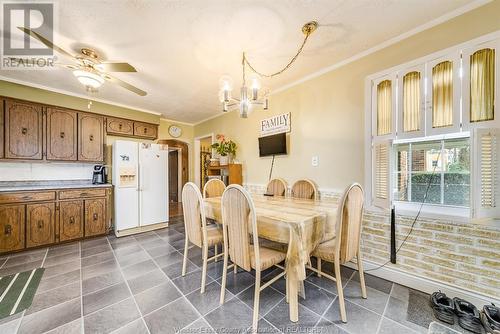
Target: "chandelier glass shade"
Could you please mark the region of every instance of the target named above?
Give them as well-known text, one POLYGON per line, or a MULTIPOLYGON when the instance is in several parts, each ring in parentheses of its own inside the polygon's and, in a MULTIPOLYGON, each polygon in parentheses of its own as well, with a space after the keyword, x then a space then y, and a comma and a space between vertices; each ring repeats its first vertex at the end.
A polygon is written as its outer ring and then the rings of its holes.
POLYGON ((271 78, 284 72, 291 66, 302 51, 310 35, 317 29, 318 24, 315 20, 307 23, 302 27, 302 31, 305 37, 300 47, 294 57, 289 61, 287 65, 275 73, 269 74, 265 74, 258 71, 252 66, 246 57, 245 53, 243 53, 242 62, 242 85, 240 88, 240 97, 236 98, 232 96, 233 88, 233 81, 231 77, 227 75, 222 76, 219 81, 219 99, 222 105, 222 111, 227 112, 231 110, 238 109, 241 118, 247 118, 249 113, 254 109, 261 107, 267 111, 269 107, 269 103, 268 99, 269 91, 262 88, 261 81, 261 77, 271 78), (253 72, 249 78, 249 87, 247 87, 246 66, 253 72))

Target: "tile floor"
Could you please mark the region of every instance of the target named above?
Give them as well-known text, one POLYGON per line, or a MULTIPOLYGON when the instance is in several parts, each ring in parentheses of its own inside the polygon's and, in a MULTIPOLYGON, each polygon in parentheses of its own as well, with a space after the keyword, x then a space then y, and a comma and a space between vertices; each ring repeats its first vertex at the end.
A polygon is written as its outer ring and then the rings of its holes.
MULTIPOLYGON (((21 253, 6 257, 0 257, 0 276, 41 266, 47 268, 31 307, 22 313, 0 320, 0 333, 135 333, 204 333, 219 332, 234 333, 247 330, 251 326, 254 278, 252 273, 240 272, 236 275, 229 273, 225 305, 218 305, 223 262, 209 264, 206 293, 200 295, 201 253, 197 248, 190 251, 187 276, 181 278, 182 251, 184 240, 184 229, 181 218, 176 218, 167 229, 117 239, 113 236, 104 237, 21 253)), ((341 323, 335 285, 329 280, 310 274, 305 283, 307 299, 300 299, 299 323, 289 322, 284 280, 277 281, 261 295, 259 331, 267 332, 349 333, 353 334, 426 333, 429 325, 434 319, 428 303, 428 295, 367 274, 368 300, 360 298, 359 275, 348 268, 343 268, 342 273, 345 290, 348 324, 341 323)), ((275 273, 268 270, 265 274, 269 280, 275 273)))

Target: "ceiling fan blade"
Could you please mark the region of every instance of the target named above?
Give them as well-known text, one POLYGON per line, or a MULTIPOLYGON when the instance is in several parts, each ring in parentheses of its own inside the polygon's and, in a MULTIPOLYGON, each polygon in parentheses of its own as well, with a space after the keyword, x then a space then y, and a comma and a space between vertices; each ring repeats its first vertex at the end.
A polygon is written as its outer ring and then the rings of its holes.
POLYGON ((30 29, 23 27, 18 27, 20 30, 38 40, 45 45, 50 48, 62 54, 72 58, 75 57, 68 52, 61 48, 57 46, 47 39, 39 34, 35 32, 30 29))
POLYGON ((106 72, 137 72, 137 70, 131 65, 127 63, 111 62, 104 62, 94 66, 97 68, 101 71, 106 72))
POLYGON ((110 75, 106 73, 103 76, 105 79, 111 82, 121 86, 141 96, 146 96, 147 94, 148 93, 138 88, 110 75))

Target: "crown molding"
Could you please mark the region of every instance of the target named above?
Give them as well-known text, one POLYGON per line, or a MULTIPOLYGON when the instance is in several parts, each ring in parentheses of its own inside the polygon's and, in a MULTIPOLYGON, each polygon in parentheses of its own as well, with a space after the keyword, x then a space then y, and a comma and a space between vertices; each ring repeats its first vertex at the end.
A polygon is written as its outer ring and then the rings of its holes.
POLYGON ((15 79, 3 76, 0 75, 0 80, 17 84, 23 85, 29 87, 36 88, 52 92, 66 95, 102 103, 128 109, 159 116, 162 115, 161 113, 128 105, 124 104, 118 103, 104 99, 98 98, 89 98, 89 96, 82 94, 71 92, 63 89, 59 89, 39 84, 29 82, 22 80, 15 79))
POLYGON ((163 117, 160 117, 160 121, 164 121, 172 123, 185 125, 188 126, 193 126, 196 124, 187 122, 179 121, 163 117))

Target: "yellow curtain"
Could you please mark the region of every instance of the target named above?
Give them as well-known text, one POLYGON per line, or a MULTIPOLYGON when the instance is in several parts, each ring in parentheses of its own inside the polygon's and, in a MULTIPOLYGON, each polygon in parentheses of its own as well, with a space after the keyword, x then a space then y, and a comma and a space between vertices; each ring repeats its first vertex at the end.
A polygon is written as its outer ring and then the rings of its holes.
POLYGON ((420 130, 420 82, 421 76, 420 72, 414 71, 406 74, 403 78, 403 132, 409 132, 416 131, 420 130))
POLYGON ((384 80, 377 85, 377 135, 385 135, 391 133, 392 107, 392 84, 390 80, 384 80))
POLYGON ((495 66, 495 49, 483 49, 476 52, 470 56, 470 122, 476 122, 485 121, 494 119, 495 66))
POLYGON ((432 119, 432 127, 434 128, 445 127, 453 125, 453 65, 451 61, 444 61, 433 67, 432 72, 433 106, 432 119))

